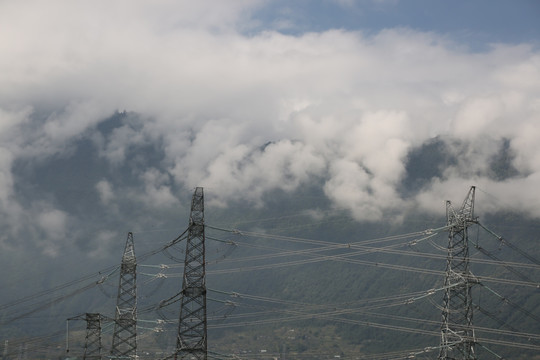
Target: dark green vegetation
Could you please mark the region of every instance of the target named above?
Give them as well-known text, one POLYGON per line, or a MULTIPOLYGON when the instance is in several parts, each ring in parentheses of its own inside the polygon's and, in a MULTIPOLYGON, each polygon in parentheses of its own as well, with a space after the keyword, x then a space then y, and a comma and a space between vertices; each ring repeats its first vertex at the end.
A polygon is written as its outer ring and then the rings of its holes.
MULTIPOLYGON (((241 358, 334 359, 356 359, 405 358, 408 353, 420 358, 436 358, 438 350, 447 239, 446 231, 423 232, 445 226, 444 199, 439 214, 398 214, 373 222, 357 222, 346 212, 332 207, 323 193, 321 184, 314 182, 290 193, 276 191, 265 195, 262 208, 239 200, 225 208, 206 205, 209 349, 216 354, 235 354, 241 358), (397 215, 406 215, 399 222, 397 215)), ((87 312, 97 312, 113 317, 118 281, 116 267, 120 261, 127 231, 133 230, 138 263, 139 354, 141 358, 157 358, 171 353, 174 347, 179 305, 176 295, 180 291, 184 241, 163 251, 157 251, 187 228, 191 191, 171 186, 183 204, 150 210, 132 199, 142 188, 135 164, 158 164, 165 160, 157 144, 144 142, 126 150, 127 161, 114 168, 101 158, 92 140, 84 139, 73 145, 72 156, 36 163, 20 160, 13 169, 20 179, 16 189, 28 206, 39 196, 48 198, 73 216, 69 241, 55 258, 42 255, 42 247, 28 240, 36 236, 31 229, 5 243, 13 248, 0 254, 3 273, 0 300, 0 353, 7 352, 7 358, 23 357, 26 348, 27 358, 57 358, 65 355, 65 319, 87 312), (115 189, 127 189, 118 198, 116 213, 104 211, 95 191, 95 183, 108 178, 115 189), (40 183, 24 180, 39 177, 40 183)), ((540 290, 531 284, 538 283, 538 237, 540 222, 509 210, 487 215, 482 212, 482 196, 492 196, 479 191, 476 210, 481 223, 507 240, 507 245, 477 225, 470 228, 471 270, 482 282, 473 288, 474 320, 480 344, 477 348, 479 359, 496 359, 495 353, 510 359, 534 359, 538 351, 525 349, 529 345, 538 346, 540 290), (537 336, 521 337, 515 333, 526 333, 537 336)), ((433 179, 442 177, 445 168, 457 162, 442 139, 435 139, 411 152, 401 190, 403 196, 412 196, 433 179)), ((490 166, 493 178, 500 181, 517 175, 512 166, 508 144, 502 143, 500 153, 490 166)), ((84 340, 84 321, 70 321, 70 356, 81 357, 84 340)), ((126 115, 119 114, 97 130, 104 138, 126 123, 126 115)), ((108 349, 113 326, 108 322, 103 324, 104 349, 108 349)), ((458 207, 468 189, 463 189, 463 194, 452 201, 458 207)), ((207 195, 220 189, 204 189, 207 195)))
MULTIPOLYGON (((243 209, 238 204, 234 212, 210 207, 206 213, 208 242, 207 256, 208 266, 209 347, 215 353, 261 358, 279 357, 312 359, 341 358, 375 358, 366 355, 394 353, 403 355, 403 349, 417 354, 417 358, 434 358, 437 348, 441 305, 443 276, 425 271, 443 272, 445 265, 444 252, 437 249, 446 245, 446 232, 425 241, 423 234, 387 241, 387 237, 440 227, 445 221, 439 216, 396 223, 357 223, 340 211, 329 211, 320 219, 301 209, 319 201, 313 190, 291 197, 276 193, 265 209, 243 209), (222 231, 213 228, 240 230, 222 231)), ((538 334, 540 296, 537 288, 513 283, 514 281, 533 282, 537 280, 538 268, 484 264, 482 260, 504 259, 506 263, 530 264, 530 261, 483 230, 471 230, 471 267, 474 275, 510 280, 509 285, 496 280, 483 282, 488 288, 479 285, 474 287, 475 325, 489 330, 477 330, 477 336, 496 342, 500 340, 538 345, 538 341, 490 332, 489 329, 538 334), (474 247, 476 243, 491 254, 487 256, 474 247)), ((139 326, 141 355, 171 351, 174 344, 175 325, 155 322, 162 319, 174 323, 178 315, 178 301, 158 310, 156 306, 179 291, 181 267, 173 265, 182 261, 184 242, 168 250, 166 256, 160 253, 139 263, 139 326), (169 269, 158 269, 159 264, 168 264, 169 269), (167 278, 158 277, 160 273, 166 274, 167 278)), ((112 317, 117 281, 117 272, 102 285, 52 305, 2 327, 2 337, 15 344, 25 343, 24 337, 45 336, 44 343, 51 341, 62 348, 65 318, 84 312, 101 312, 112 317)), ((535 233, 540 227, 540 223, 510 213, 486 217, 483 223, 533 257, 537 254, 535 233)), ((511 359, 530 359, 536 353, 515 347, 484 343, 490 350, 511 359)), ((174 238, 142 234, 134 236, 140 257, 151 244, 162 244, 174 238)), ((81 354, 84 334, 84 322, 72 322, 71 354, 81 354)), ((42 288, 51 288, 71 276, 55 273, 42 288)), ((28 313, 40 307, 40 299, 24 307, 28 313)), ((112 326, 104 326, 104 344, 111 335, 112 326)), ((478 347, 481 358, 493 358, 490 352, 478 347)), ((65 264, 64 270, 77 269, 76 264, 65 264)), ((37 277, 24 280, 30 283, 42 278, 37 277)), ((9 317, 9 311, 3 311, 4 320, 9 317)), ((68 295, 73 288, 59 292, 68 295)))
MULTIPOLYGON (((250 331, 264 338, 264 328, 269 330, 267 346, 277 350, 276 341, 290 349, 291 358, 314 358, 312 341, 315 336, 305 337, 306 332, 324 328, 325 337, 333 331, 333 340, 320 339, 318 344, 326 344, 325 351, 315 346, 321 354, 332 355, 332 351, 350 359, 359 354, 381 354, 409 349, 419 357, 436 358, 436 348, 424 353, 425 347, 437 347, 441 313, 443 275, 427 273, 445 270, 446 231, 428 239, 423 235, 388 241, 391 236, 444 226, 444 217, 423 217, 423 224, 418 224, 419 219, 407 219, 401 224, 393 223, 391 219, 384 223, 359 224, 336 212, 320 221, 284 214, 266 222, 266 226, 246 218, 245 223, 259 229, 267 229, 268 233, 296 238, 325 241, 342 245, 333 250, 308 252, 322 245, 283 241, 275 237, 256 239, 252 242, 258 251, 252 248, 241 254, 241 245, 231 257, 245 258, 255 253, 273 254, 288 249, 292 255, 287 257, 259 259, 251 263, 241 263, 247 268, 245 272, 221 275, 217 283, 220 290, 235 288, 237 292, 261 296, 257 300, 242 297, 229 299, 246 305, 244 312, 270 311, 262 317, 254 316, 234 321, 231 315, 224 323, 219 343, 239 342, 235 335, 248 339, 250 331), (233 324, 254 321, 249 331, 237 330, 233 324), (293 329, 302 335, 292 341, 286 336, 277 336, 293 329), (304 262, 300 265, 281 267, 278 264, 304 262), (268 269, 249 270, 261 265, 268 264, 268 269), (277 246, 280 250, 267 250, 277 246), (303 348, 308 352, 302 356, 303 348)), ((479 338, 519 342, 538 345, 538 341, 493 333, 490 329, 537 334, 539 329, 538 305, 540 301, 539 290, 531 285, 538 282, 538 266, 505 266, 496 259, 523 264, 532 264, 526 257, 505 245, 484 230, 472 227, 470 233, 471 271, 479 277, 491 277, 473 288, 474 320, 479 338), (517 286, 513 280, 529 284, 517 286)), ((540 222, 523 219, 516 215, 502 213, 481 219, 482 223, 530 255, 537 254, 535 231, 540 228, 540 222)), ((485 343, 489 350, 509 358, 530 358, 537 352, 485 343)), ((481 358, 494 358, 489 351, 479 346, 477 350, 481 358)), ((265 342, 261 342, 248 349, 254 351, 265 342)), ((235 238, 239 242, 248 241, 245 237, 235 238)), ((243 312, 239 305, 236 312, 243 312)), ((252 212, 250 216, 261 218, 252 212)), ((209 279, 209 287, 215 286, 209 279)))

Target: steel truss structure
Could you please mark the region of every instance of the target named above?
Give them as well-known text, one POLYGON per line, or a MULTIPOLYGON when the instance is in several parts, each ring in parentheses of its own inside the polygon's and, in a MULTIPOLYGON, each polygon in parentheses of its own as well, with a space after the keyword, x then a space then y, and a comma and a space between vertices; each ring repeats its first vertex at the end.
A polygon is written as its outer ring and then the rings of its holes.
POLYGON ((447 224, 449 228, 448 251, 444 286, 445 290, 443 302, 440 349, 438 359, 476 359, 475 350, 476 341, 472 322, 473 312, 471 289, 476 282, 469 269, 468 227, 477 221, 474 217, 475 186, 472 186, 461 207, 456 211, 448 200, 446 204, 447 224))
POLYGON ((84 351, 83 360, 101 360, 102 356, 101 352, 102 348, 101 337, 101 326, 103 317, 98 313, 86 313, 85 318, 86 324, 86 331, 85 346, 84 351))
POLYGON ((114 329, 112 345, 110 354, 112 359, 135 359, 137 356, 137 309, 136 284, 136 269, 137 265, 134 248, 133 234, 129 231, 122 260, 114 325, 114 329))
POLYGON ((194 359, 198 360, 207 359, 207 318, 206 295, 205 250, 204 200, 203 187, 196 187, 192 200, 186 248, 181 299, 180 313, 175 359, 194 359))

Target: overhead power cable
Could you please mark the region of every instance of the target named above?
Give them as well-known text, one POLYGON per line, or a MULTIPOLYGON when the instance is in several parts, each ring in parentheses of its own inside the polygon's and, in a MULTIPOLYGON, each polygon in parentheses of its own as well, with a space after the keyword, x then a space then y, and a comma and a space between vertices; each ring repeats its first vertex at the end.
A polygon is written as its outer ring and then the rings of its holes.
MULTIPOLYGON (((120 268, 117 264, 105 268, 99 271, 65 283, 57 286, 53 288, 29 295, 20 299, 9 302, 0 306, 0 311, 14 306, 18 306, 36 299, 43 299, 44 296, 63 290, 72 286, 99 276, 101 278, 71 292, 57 297, 50 300, 43 300, 41 305, 31 304, 32 308, 31 310, 4 320, 0 322, 0 325, 5 325, 24 318, 35 313, 46 309, 67 299, 80 294, 97 286, 104 282, 115 272, 120 268), (103 275, 105 273, 109 274, 103 275)), ((172 246, 185 239, 186 229, 183 233, 163 246, 148 252, 139 257, 140 261, 145 260, 154 255, 172 246)))
MULTIPOLYGON (((430 324, 439 326, 441 321, 431 321, 424 319, 419 319, 408 317, 378 313, 374 313, 373 310, 391 306, 410 304, 427 296, 431 296, 438 292, 445 290, 445 288, 439 288, 437 289, 430 289, 425 291, 406 294, 361 300, 353 303, 337 304, 313 304, 272 298, 261 296, 232 292, 228 292, 212 289, 207 289, 210 291, 231 296, 235 299, 247 299, 272 303, 285 306, 293 306, 298 309, 303 313, 310 311, 327 311, 325 315, 362 314, 368 316, 373 316, 382 318, 413 322, 421 324, 430 324), (373 306, 374 304, 387 302, 389 303, 373 306), (358 306, 362 305, 362 307, 351 308, 352 305, 358 306), (344 305, 349 307, 344 309, 344 305)), ((479 332, 518 337, 540 340, 540 334, 524 333, 517 330, 510 331, 483 327, 475 327, 479 332)), ((277 312, 286 311, 289 308, 280 307, 277 312)), ((238 317, 242 317, 253 316, 252 312, 238 317)), ((239 302, 234 302, 234 306, 239 306, 239 302)))
POLYGON ((478 284, 480 285, 501 299, 504 303, 509 305, 511 306, 522 313, 540 323, 540 317, 539 317, 507 298, 501 295, 492 289, 481 282, 478 284))
MULTIPOLYGON (((230 269, 224 269, 208 271, 208 274, 224 274, 276 268, 300 265, 325 261, 337 261, 355 264, 371 266, 396 270, 420 273, 440 276, 445 275, 444 271, 402 265, 392 264, 382 262, 354 259, 350 258, 359 254, 363 254, 363 250, 342 255, 317 255, 306 253, 301 253, 309 259, 295 260, 274 264, 255 265, 230 269)), ((514 285, 519 286, 538 287, 537 283, 532 282, 498 278, 486 276, 477 276, 477 278, 487 282, 494 282, 514 285)), ((239 242, 234 242, 238 245, 245 245, 251 247, 269 248, 268 246, 255 245, 251 244, 246 244, 239 242)), ((278 250, 276 247, 270 249, 278 250)))
MULTIPOLYGON (((300 310, 291 310, 282 308, 278 308, 274 311, 287 315, 273 319, 266 319, 216 325, 208 326, 212 328, 224 328, 239 327, 278 323, 301 320, 312 319, 325 319, 349 324, 362 325, 383 329, 427 335, 436 336, 441 336, 439 331, 421 329, 395 325, 378 323, 377 322, 338 317, 331 311, 324 313, 306 313, 300 310)), ((529 344, 503 340, 484 338, 477 338, 477 341, 488 344, 487 343, 532 350, 540 350, 540 346, 529 344)), ((254 305, 244 305, 249 307, 254 305)))
POLYGON ((517 252, 530 261, 537 265, 540 265, 540 261, 532 256, 530 254, 514 245, 514 244, 495 233, 491 230, 480 223, 477 224, 481 227, 496 238, 503 244, 507 246, 513 250, 517 252))
MULTIPOLYGON (((224 263, 252 261, 264 259, 297 255, 301 255, 311 253, 316 253, 333 250, 355 249, 364 250, 353 253, 356 255, 361 255, 375 253, 393 254, 441 260, 446 260, 446 255, 428 253, 416 251, 409 251, 396 249, 397 247, 410 246, 414 245, 421 241, 427 240, 438 234, 438 232, 428 236, 403 243, 394 244, 381 247, 371 247, 360 245, 356 243, 337 244, 333 243, 327 246, 298 250, 287 250, 271 254, 254 255, 246 257, 238 258, 226 259, 222 261, 224 263)), ((476 259, 470 258, 471 263, 520 267, 540 270, 540 266, 532 264, 527 264, 511 262, 504 262, 496 258, 494 260, 476 259)), ((241 242, 227 241, 208 236, 208 240, 221 241, 236 246, 238 245, 251 246, 241 242)), ((273 250, 278 248, 266 247, 273 250)), ((260 247, 257 244, 252 247, 260 247)), ((532 280, 522 280, 533 282, 532 280)))

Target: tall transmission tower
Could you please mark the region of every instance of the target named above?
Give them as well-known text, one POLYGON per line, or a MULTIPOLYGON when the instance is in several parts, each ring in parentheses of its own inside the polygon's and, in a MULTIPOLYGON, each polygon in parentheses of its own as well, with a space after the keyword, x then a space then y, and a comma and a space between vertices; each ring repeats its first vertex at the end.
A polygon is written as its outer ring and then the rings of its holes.
POLYGON ((444 288, 445 288, 442 318, 440 350, 438 359, 476 359, 475 348, 475 336, 472 322, 473 312, 471 289, 475 281, 469 269, 468 227, 477 221, 474 217, 475 186, 472 186, 460 209, 456 211, 448 200, 446 203, 447 221, 449 228, 448 250, 444 288))
POLYGON ((137 266, 134 248, 133 234, 130 231, 127 238, 121 266, 117 301, 114 324, 114 330, 111 351, 111 358, 135 359, 137 355, 137 336, 136 325, 137 321, 136 292, 136 266, 137 266))
POLYGON ((97 313, 86 313, 85 318, 87 324, 86 329, 85 347, 84 350, 83 360, 101 360, 101 352, 102 348, 101 337, 101 328, 102 318, 101 314, 97 313))
POLYGON ((175 360, 180 359, 207 359, 207 321, 205 263, 205 238, 204 215, 204 196, 202 187, 196 187, 192 200, 185 257, 179 324, 175 356, 175 360))

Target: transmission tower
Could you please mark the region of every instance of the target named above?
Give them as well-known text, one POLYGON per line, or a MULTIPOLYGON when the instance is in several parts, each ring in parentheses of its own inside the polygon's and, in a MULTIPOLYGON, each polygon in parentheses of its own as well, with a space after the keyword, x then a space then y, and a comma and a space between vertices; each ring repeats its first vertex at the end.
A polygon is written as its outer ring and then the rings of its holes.
POLYGON ((4 347, 3 351, 2 360, 7 360, 8 350, 9 341, 7 340, 5 340, 4 343, 4 347))
POLYGON ((179 324, 175 359, 194 359, 198 360, 207 359, 207 319, 206 296, 205 265, 205 239, 204 216, 204 196, 202 187, 196 187, 192 200, 185 257, 179 324))
POLYGON ((101 324, 102 318, 101 314, 97 313, 86 313, 85 319, 87 323, 86 331, 85 346, 83 360, 101 360, 101 351, 102 347, 101 338, 101 324))
POLYGON ((133 234, 129 231, 122 260, 116 309, 114 324, 114 329, 111 353, 111 358, 120 358, 124 359, 129 358, 136 359, 137 339, 136 325, 137 319, 136 296, 136 260, 134 248, 133 234))
POLYGON ((438 359, 476 359, 474 330, 472 322, 473 312, 471 289, 475 282, 469 268, 468 227, 472 224, 477 222, 474 216, 474 209, 475 187, 472 186, 461 207, 456 211, 448 200, 446 204, 447 222, 449 229, 448 250, 444 288, 445 288, 442 318, 440 351, 438 359))
POLYGON ((19 345, 19 351, 18 360, 25 360, 27 359, 27 355, 28 345, 25 343, 19 345))

